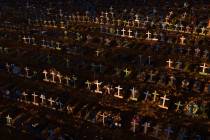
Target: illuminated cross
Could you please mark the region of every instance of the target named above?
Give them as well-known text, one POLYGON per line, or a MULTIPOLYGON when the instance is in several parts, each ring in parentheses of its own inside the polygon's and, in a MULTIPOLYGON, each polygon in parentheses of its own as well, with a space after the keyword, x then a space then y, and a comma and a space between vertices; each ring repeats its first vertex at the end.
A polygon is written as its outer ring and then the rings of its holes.
POLYGON ((120 36, 125 37, 125 32, 126 30, 124 28, 121 30, 123 34, 120 36))
POLYGON ((26 77, 29 78, 29 70, 31 70, 27 67, 24 68, 24 69, 26 73, 26 77))
POLYGON ((184 42, 186 38, 183 36, 179 39, 181 40, 180 44, 182 45, 186 44, 184 42))
POLYGON ((10 66, 7 62, 6 65, 5 65, 8 73, 9 71, 10 73, 10 66))
POLYGON ((207 28, 203 27, 201 29, 201 34, 205 34, 204 33, 206 29, 207 28))
POLYGON ((156 97, 159 95, 156 90, 152 93, 153 95, 153 101, 155 102, 156 101, 156 97))
POLYGON ((177 64, 176 67, 177 70, 181 70, 182 62, 178 61, 175 63, 177 64))
POLYGON ((100 86, 102 83, 103 82, 98 82, 98 80, 97 80, 93 83, 97 86, 96 87, 95 93, 99 93, 102 94, 102 91, 100 91, 100 86))
POLYGON ((6 120, 6 124, 7 126, 11 126, 12 124, 12 119, 9 114, 8 116, 7 114, 6 120))
POLYGON ((136 126, 140 124, 138 123, 137 123, 136 119, 133 119, 132 123, 131 121, 132 129, 133 133, 137 132, 136 131, 136 126))
POLYGON ((204 71, 209 68, 207 67, 206 63, 205 63, 201 66, 200 67, 202 68, 202 72, 199 73, 202 75, 206 75, 208 74, 204 71))
POLYGON ((166 98, 166 95, 165 95, 162 97, 161 98, 163 101, 161 105, 158 105, 159 107, 164 109, 168 109, 169 108, 165 106, 165 102, 171 99, 166 98))
POLYGON ((190 26, 188 24, 186 27, 186 32, 189 33, 190 31, 190 26))
POLYGON ((135 21, 138 22, 139 22, 139 15, 137 13, 135 16, 135 21))
POLYGON ((168 140, 170 136, 171 133, 173 133, 172 129, 169 127, 166 129, 165 130, 165 131, 167 134, 166 140, 168 140))
POLYGON ((168 64, 168 68, 174 68, 172 66, 173 60, 172 62, 170 58, 168 61, 166 61, 168 64))
POLYGON ((59 110, 62 111, 63 109, 63 104, 60 100, 57 102, 56 103, 59 107, 58 111, 59 110))
POLYGON ((99 115, 103 118, 102 119, 103 125, 105 125, 105 120, 108 116, 109 115, 105 115, 105 113, 99 115))
POLYGON ((41 94, 40 96, 41 102, 41 104, 45 104, 44 103, 46 99, 45 95, 41 94))
POLYGON ((45 70, 44 69, 43 73, 45 77, 43 80, 47 82, 49 81, 47 77, 47 73, 49 73, 45 70))
POLYGON ((56 45, 56 50, 61 50, 60 45, 61 43, 60 42, 56 42, 57 46, 56 45))
POLYGON ((27 40, 26 42, 27 38, 25 36, 22 38, 25 44, 27 44, 27 40))
POLYGON ((118 87, 114 87, 117 89, 117 95, 115 94, 114 96, 121 99, 124 97, 120 95, 120 92, 123 88, 120 87, 120 85, 116 86, 118 87))
POLYGON ((181 23, 180 27, 181 31, 180 29, 181 33, 183 31, 183 27, 184 27, 181 23))
POLYGON ((147 37, 146 39, 149 40, 151 39, 151 33, 149 31, 146 33, 147 37))
POLYGON ((55 80, 55 72, 53 70, 50 74, 52 75, 52 81, 50 82, 55 83, 56 83, 55 80))
POLYGON ((153 73, 153 71, 151 70, 149 75, 150 75, 149 81, 152 82, 153 81, 153 77, 157 74, 153 73))
POLYGON ((42 42, 42 46, 45 47, 46 45, 45 44, 45 40, 43 38, 42 42))
POLYGON ((150 96, 149 91, 145 91, 147 92, 144 92, 145 96, 144 101, 147 101, 149 94, 150 96))
POLYGON ((35 105, 39 105, 36 101, 36 97, 39 96, 35 94, 35 92, 31 95, 33 96, 33 100, 32 104, 35 105))
POLYGON ((60 85, 62 82, 62 75, 58 72, 57 76, 59 80, 60 85))
POLYGON ((73 88, 76 88, 76 82, 77 78, 74 74, 72 77, 73 83, 73 88))
POLYGON ((90 90, 91 90, 91 83, 88 79, 85 83, 87 85, 87 89, 90 90))
POLYGON ((172 77, 171 75, 170 80, 168 84, 172 86, 174 83, 174 82, 176 79, 173 75, 172 77))
POLYGON ((27 98, 28 94, 24 91, 23 90, 22 95, 24 98, 25 102, 27 102, 27 98))
POLYGON ((66 81, 66 85, 69 86, 69 82, 70 78, 67 76, 64 77, 64 78, 66 81))
POLYGON ((139 91, 135 90, 134 86, 131 90, 130 88, 131 94, 130 100, 137 101, 138 100, 136 96, 136 93, 139 91))
POLYGON ((132 30, 129 29, 128 32, 129 33, 128 37, 130 38, 134 37, 131 35, 132 31, 132 30))
POLYGON ((131 74, 131 70, 130 72, 127 68, 123 71, 125 72, 125 77, 127 77, 131 74))
POLYGON ((53 102, 54 104, 55 102, 52 98, 51 96, 48 100, 50 104, 51 108, 53 106, 53 102))
POLYGON ((176 107, 176 112, 178 112, 179 111, 181 106, 183 106, 180 101, 174 104, 178 107, 176 107))
POLYGON ((146 122, 142 125, 144 128, 144 133, 146 136, 149 126, 150 128, 150 123, 146 122))

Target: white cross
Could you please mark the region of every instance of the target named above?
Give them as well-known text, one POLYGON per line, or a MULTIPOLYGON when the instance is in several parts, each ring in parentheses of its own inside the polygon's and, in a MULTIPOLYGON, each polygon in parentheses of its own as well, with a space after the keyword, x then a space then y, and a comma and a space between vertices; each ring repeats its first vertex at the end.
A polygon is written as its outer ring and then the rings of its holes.
POLYGON ((138 124, 134 118, 132 122, 131 122, 133 134, 134 133, 136 132, 136 126, 140 124, 139 123, 138 124))
POLYGON ((152 93, 153 95, 153 101, 155 102, 156 101, 156 97, 159 95, 156 90, 152 93))
POLYGON ((150 128, 150 123, 146 122, 145 121, 144 125, 142 125, 144 128, 144 133, 146 136, 149 126, 150 128))
POLYGON ((131 35, 132 31, 132 30, 129 29, 128 32, 129 33, 128 37, 130 38, 134 37, 131 35))
POLYGON ((103 82, 98 82, 98 80, 97 80, 93 83, 97 86, 96 87, 95 93, 99 93, 102 94, 102 91, 100 91, 100 86, 102 83, 103 82))
POLYGON ((26 101, 27 103, 27 97, 25 96, 29 95, 24 91, 22 92, 22 96, 24 96, 25 103, 26 101))
POLYGON ((103 115, 100 114, 100 115, 102 118, 103 125, 105 125, 105 119, 109 116, 104 114, 106 113, 101 114, 103 115))
POLYGON ((147 37, 146 39, 149 40, 151 39, 151 33, 149 31, 146 33, 147 37))
POLYGON ((134 86, 131 90, 130 88, 131 94, 130 100, 137 101, 138 100, 136 96, 136 93, 139 91, 135 90, 134 86))
POLYGON ((69 82, 70 78, 67 76, 64 77, 64 78, 66 81, 66 85, 69 86, 69 82))
POLYGON ((139 20, 139 15, 137 13, 135 16, 135 21, 138 22, 139 20))
POLYGON ((163 101, 161 105, 158 105, 159 107, 164 109, 168 109, 169 108, 165 106, 165 102, 171 99, 166 98, 166 95, 165 95, 162 97, 161 98, 163 101))
POLYGON ((126 30, 124 28, 121 30, 123 34, 120 36, 124 37, 125 36, 125 32, 126 30))
POLYGON ((62 75, 58 72, 57 76, 59 80, 60 85, 62 82, 62 75))
POLYGON ((186 27, 186 32, 189 33, 190 31, 190 26, 188 24, 186 27))
POLYGON ((27 43, 26 39, 27 39, 25 36, 22 38, 25 44, 27 43))
POLYGON ((207 28, 203 27, 201 29, 201 34, 205 34, 204 33, 206 29, 207 28))
POLYGON ((60 45, 61 43, 60 42, 56 42, 57 46, 56 45, 56 50, 61 50, 60 45))
POLYGON ((44 104, 44 102, 46 99, 45 95, 41 94, 40 96, 41 102, 41 104, 44 104))
POLYGON ((35 92, 31 95, 33 96, 33 100, 32 104, 35 105, 39 105, 36 101, 36 97, 39 96, 35 94, 35 92))
POLYGON ((30 45, 31 41, 30 42, 31 39, 28 35, 28 38, 27 38, 30 45))
POLYGON ((12 124, 12 119, 9 114, 8 116, 7 114, 6 120, 6 124, 7 126, 11 126, 12 124))
POLYGON ((24 68, 24 69, 26 73, 26 77, 29 78, 29 70, 31 70, 27 67, 24 68))
POLYGON ((52 98, 51 96, 48 100, 50 103, 51 108, 53 106, 53 102, 54 104, 55 102, 52 98))
POLYGON ((170 58, 168 61, 166 61, 168 64, 168 68, 174 68, 172 66, 173 60, 172 62, 170 58))
POLYGON ((151 69, 149 76, 150 74, 150 78, 149 81, 153 81, 153 78, 156 74, 155 75, 151 69))
POLYGON ((186 44, 184 42, 186 38, 183 36, 180 38, 181 42, 180 41, 181 45, 182 45, 186 44))
POLYGON ((202 68, 202 72, 200 72, 200 74, 204 75, 208 74, 204 71, 209 68, 207 67, 206 63, 205 63, 201 66, 200 67, 202 68))
POLYGON ((43 80, 48 82, 49 81, 47 77, 47 73, 49 73, 45 70, 44 69, 43 73, 45 77, 43 80))
POLYGON ((181 106, 183 106, 180 101, 174 104, 178 107, 176 107, 176 112, 179 111, 181 106))
POLYGON ((55 80, 55 72, 53 70, 50 74, 52 75, 52 81, 50 82, 55 83, 56 83, 55 80))
POLYGON ((181 23, 180 27, 181 31, 180 29, 181 33, 183 31, 183 27, 184 27, 181 23))
POLYGON ((42 42, 42 46, 45 47, 46 45, 45 44, 45 40, 43 38, 42 42))
POLYGON ((85 83, 87 85, 87 89, 90 90, 91 88, 91 83, 88 79, 85 83))
POLYGON ((72 77, 73 83, 73 87, 76 88, 76 82, 77 78, 74 74, 72 77))
POLYGON ((114 87, 117 89, 117 95, 115 94, 114 96, 121 99, 124 97, 120 95, 120 92, 123 88, 120 87, 120 85, 116 86, 118 87, 114 87))

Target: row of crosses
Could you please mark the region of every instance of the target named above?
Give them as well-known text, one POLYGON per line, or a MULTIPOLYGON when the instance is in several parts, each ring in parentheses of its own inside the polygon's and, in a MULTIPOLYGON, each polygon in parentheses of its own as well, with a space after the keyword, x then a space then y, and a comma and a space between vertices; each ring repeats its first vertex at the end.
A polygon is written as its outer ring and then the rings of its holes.
MULTIPOLYGON (((174 62, 170 59, 166 61, 168 65, 166 66, 170 69, 172 69, 183 70, 180 68, 184 66, 183 65, 182 62, 176 61, 178 62, 175 62, 176 65, 177 63, 176 68, 175 68, 173 64, 174 64, 174 62)), ((200 65, 201 71, 200 70, 199 74, 204 75, 208 75, 208 73, 206 71, 210 68, 207 63, 203 63, 203 65, 200 65)))
POLYGON ((34 92, 30 95, 26 92, 24 90, 21 94, 22 98, 18 99, 18 101, 27 103, 31 103, 36 106, 43 105, 41 106, 46 106, 48 101, 49 105, 49 107, 53 109, 55 109, 54 106, 56 105, 60 108, 57 110, 63 110, 63 104, 60 100, 59 101, 57 97, 56 100, 52 100, 54 99, 52 97, 48 98, 43 94, 39 95, 35 93, 37 92, 34 92), (30 96, 31 96, 32 97, 32 101, 30 102, 29 98, 30 99, 29 95, 30 96), (41 101, 39 102, 38 103, 38 98, 41 101))

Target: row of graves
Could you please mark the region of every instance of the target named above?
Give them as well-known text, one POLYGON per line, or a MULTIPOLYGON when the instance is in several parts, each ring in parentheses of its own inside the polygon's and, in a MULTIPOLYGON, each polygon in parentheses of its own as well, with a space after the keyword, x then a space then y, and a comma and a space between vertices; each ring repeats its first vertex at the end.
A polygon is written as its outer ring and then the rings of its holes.
POLYGON ((22 14, 20 9, 16 14, 17 19, 13 17, 14 22, 20 17, 26 20, 18 25, 10 21, 6 21, 0 25, 1 34, 0 49, 0 109, 0 125, 12 130, 28 134, 40 139, 89 139, 93 140, 104 139, 155 139, 168 140, 172 139, 183 140, 189 139, 204 140, 209 138, 210 116, 210 84, 209 77, 210 73, 209 54, 210 27, 208 6, 202 8, 185 3, 179 8, 164 9, 165 15, 160 15, 159 9, 153 8, 151 13, 143 14, 132 9, 120 11, 111 7, 104 12, 100 11, 94 17, 89 11, 70 13, 52 7, 44 9, 38 8, 36 4, 26 2, 26 9, 29 14, 22 14))

